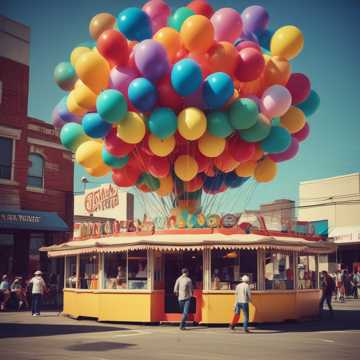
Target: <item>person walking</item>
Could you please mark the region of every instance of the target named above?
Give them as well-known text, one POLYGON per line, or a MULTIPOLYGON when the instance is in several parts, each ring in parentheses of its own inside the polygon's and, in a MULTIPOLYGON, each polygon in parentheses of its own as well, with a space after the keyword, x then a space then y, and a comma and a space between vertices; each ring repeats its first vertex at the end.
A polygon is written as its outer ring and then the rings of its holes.
POLYGON ((191 300, 193 296, 193 286, 191 278, 189 276, 189 270, 186 268, 182 268, 182 275, 179 277, 177 279, 174 286, 174 293, 177 295, 180 308, 182 312, 182 319, 180 323, 180 330, 185 330, 186 325, 186 321, 190 310, 190 306, 191 300))
POLYGON ((29 284, 33 285, 32 286, 32 315, 35 316, 40 316, 41 305, 42 301, 42 297, 46 289, 46 285, 45 282, 42 277, 42 272, 38 270, 34 274, 35 276, 30 280, 29 284))
POLYGON ((331 302, 332 298, 332 295, 335 289, 335 283, 333 279, 327 272, 328 271, 322 271, 321 274, 321 285, 322 293, 320 301, 320 316, 321 316, 323 309, 324 302, 326 301, 328 307, 331 315, 333 315, 333 310, 331 302))
POLYGON ((18 302, 18 311, 20 310, 23 304, 25 304, 26 307, 29 307, 28 300, 27 302, 26 294, 23 287, 22 281, 22 277, 18 276, 16 276, 11 286, 11 291, 15 296, 18 302))
POLYGON ((245 274, 241 279, 242 282, 237 285, 235 289, 235 312, 232 320, 229 326, 231 330, 235 330, 235 327, 239 320, 241 310, 243 313, 244 318, 243 327, 245 333, 250 333, 248 328, 249 314, 249 302, 251 302, 251 292, 249 284, 249 277, 245 274))
POLYGON ((0 306, 1 311, 5 310, 7 304, 10 299, 11 295, 10 289, 10 285, 7 274, 5 274, 2 276, 2 280, 0 284, 0 294, 2 298, 1 301, 1 308, 0 306))
POLYGON ((358 299, 358 289, 360 286, 360 273, 358 269, 355 273, 355 270, 352 278, 353 290, 353 294, 354 299, 358 299))

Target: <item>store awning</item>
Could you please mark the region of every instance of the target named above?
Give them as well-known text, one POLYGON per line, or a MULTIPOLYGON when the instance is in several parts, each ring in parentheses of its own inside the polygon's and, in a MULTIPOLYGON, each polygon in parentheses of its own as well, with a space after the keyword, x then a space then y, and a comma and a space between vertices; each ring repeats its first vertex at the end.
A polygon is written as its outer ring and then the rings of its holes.
POLYGON ((61 217, 55 212, 27 211, 29 210, 0 210, 0 229, 32 230, 47 231, 67 231, 70 229, 68 227, 61 217))
POLYGON ((48 252, 49 257, 67 256, 79 254, 94 253, 105 253, 118 252, 130 250, 141 250, 148 249, 162 251, 184 251, 210 249, 237 249, 258 250, 256 249, 287 251, 297 251, 303 253, 307 253, 322 254, 334 252, 337 246, 327 241, 310 241, 302 238, 265 236, 254 234, 238 234, 228 235, 216 233, 214 234, 171 234, 164 235, 156 234, 148 236, 123 236, 102 238, 74 241, 42 248, 39 250, 48 252))
POLYGON ((356 225, 358 226, 341 227, 337 227, 332 230, 329 234, 329 238, 333 238, 335 243, 340 245, 360 243, 360 225, 356 225))

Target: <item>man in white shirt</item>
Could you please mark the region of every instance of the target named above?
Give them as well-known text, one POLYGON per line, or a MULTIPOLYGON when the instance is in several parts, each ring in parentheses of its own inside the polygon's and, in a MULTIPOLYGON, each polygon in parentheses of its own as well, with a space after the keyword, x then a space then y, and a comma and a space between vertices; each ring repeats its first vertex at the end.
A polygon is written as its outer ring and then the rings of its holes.
POLYGON ((35 316, 40 316, 40 311, 42 299, 43 294, 46 289, 46 285, 42 277, 42 272, 38 270, 34 274, 35 276, 30 280, 29 284, 32 284, 32 315, 35 316))
POLYGON ((249 278, 246 274, 241 278, 242 282, 236 286, 235 293, 235 313, 233 318, 230 324, 230 330, 234 330, 237 323, 240 317, 241 310, 243 311, 244 319, 243 326, 245 333, 249 333, 248 327, 249 313, 249 302, 251 302, 251 293, 249 283, 249 278))
POLYGON ((192 281, 189 276, 189 271, 185 268, 182 269, 182 274, 176 281, 174 288, 174 293, 178 296, 178 300, 180 308, 182 312, 182 319, 180 325, 180 330, 185 330, 186 321, 189 313, 190 307, 191 299, 193 295, 193 288, 192 281))

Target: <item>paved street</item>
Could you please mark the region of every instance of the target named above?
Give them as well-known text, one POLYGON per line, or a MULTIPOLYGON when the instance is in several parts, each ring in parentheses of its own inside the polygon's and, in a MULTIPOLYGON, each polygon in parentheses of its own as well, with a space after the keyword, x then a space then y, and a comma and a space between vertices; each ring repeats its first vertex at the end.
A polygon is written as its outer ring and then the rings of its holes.
POLYGON ((0 359, 5 360, 25 359, 29 360, 76 359, 96 360, 119 359, 123 360, 132 359, 160 360, 193 359, 216 360, 241 359, 289 359, 293 360, 300 359, 358 359, 360 348, 360 301, 349 300, 344 304, 335 304, 335 318, 331 320, 326 312, 323 320, 299 323, 274 324, 260 325, 252 328, 253 334, 245 334, 238 328, 234 333, 223 327, 194 327, 182 332, 174 326, 145 326, 96 322, 92 320, 75 320, 60 316, 54 312, 44 312, 41 317, 33 317, 27 312, 0 313, 0 359))

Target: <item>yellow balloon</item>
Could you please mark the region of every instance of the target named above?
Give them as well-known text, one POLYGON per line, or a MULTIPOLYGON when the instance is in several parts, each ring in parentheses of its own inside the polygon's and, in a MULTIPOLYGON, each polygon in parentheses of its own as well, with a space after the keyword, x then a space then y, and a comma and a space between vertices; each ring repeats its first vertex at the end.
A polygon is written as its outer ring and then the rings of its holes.
POLYGON ((176 144, 175 136, 171 136, 165 139, 161 139, 150 133, 148 141, 148 145, 152 153, 156 155, 161 157, 165 157, 169 155, 174 149, 176 144))
POLYGON ((84 108, 79 105, 76 100, 75 93, 76 90, 72 90, 69 94, 67 98, 66 103, 68 111, 74 114, 79 116, 83 116, 87 111, 88 110, 84 108))
POLYGON ((290 25, 279 28, 272 37, 271 42, 270 49, 273 56, 280 56, 290 60, 296 57, 300 53, 303 48, 304 44, 304 37, 301 31, 297 27, 290 25))
POLYGON ((92 50, 87 47, 83 47, 81 46, 73 49, 70 56, 70 61, 73 66, 75 66, 77 61, 81 55, 90 51, 92 50))
POLYGON ((257 163, 254 174, 255 180, 260 183, 264 183, 272 181, 275 177, 277 173, 277 166, 276 162, 272 161, 269 157, 265 157, 265 158, 257 163))
POLYGON ((184 181, 189 181, 191 180, 197 175, 198 171, 198 165, 196 161, 192 156, 188 155, 179 155, 175 161, 174 165, 174 169, 176 176, 180 179, 184 181))
POLYGON ((144 118, 141 114, 134 112, 129 112, 126 116, 121 122, 121 123, 117 125, 117 136, 122 140, 127 143, 132 144, 136 144, 142 141, 144 137, 146 132, 146 128, 144 118))
POLYGON ((92 38, 96 40, 105 30, 112 29, 115 24, 116 20, 114 16, 108 13, 99 13, 92 18, 89 24, 89 31, 92 38))
POLYGON ((202 111, 197 108, 193 107, 189 107, 180 112, 178 116, 178 130, 182 137, 188 140, 196 140, 200 138, 205 132, 207 127, 207 120, 205 115, 202 111))
POLYGON ((276 56, 270 57, 268 55, 264 55, 265 61, 265 67, 262 78, 262 83, 263 88, 266 88, 276 84, 282 85, 286 85, 291 75, 291 65, 287 59, 276 56))
POLYGON ((297 132, 301 130, 305 125, 306 121, 305 116, 302 110, 294 106, 291 106, 287 112, 280 118, 281 126, 285 128, 292 134, 297 132))
POLYGON ((170 194, 172 192, 173 188, 173 180, 171 175, 169 175, 169 176, 162 178, 159 179, 160 183, 160 188, 155 192, 160 196, 166 196, 170 194))
POLYGON ((85 168, 88 174, 94 177, 99 177, 107 175, 111 170, 111 167, 110 167, 103 163, 98 166, 94 168, 85 168))
POLYGON ((77 149, 75 154, 75 158, 78 163, 83 166, 87 168, 96 168, 103 164, 102 155, 102 150, 103 144, 93 140, 89 140, 81 144, 77 149))
POLYGON ((161 44, 162 44, 165 49, 167 53, 168 59, 171 63, 175 60, 177 52, 181 49, 181 40, 180 35, 175 29, 168 27, 164 27, 157 31, 157 33, 152 38, 161 44))
POLYGON ((253 160, 249 160, 240 164, 235 170, 235 173, 240 177, 249 177, 254 175, 256 166, 257 165, 257 161, 253 160))
POLYGON ((86 86, 96 93, 98 93, 103 90, 107 88, 109 80, 110 67, 106 60, 98 53, 92 50, 81 55, 77 61, 75 67, 76 72, 78 76, 86 86))
POLYGON ((199 139, 198 144, 198 148, 199 150, 204 156, 213 158, 218 156, 222 154, 225 149, 226 144, 226 140, 227 139, 214 136, 209 133, 206 133, 199 139))
POLYGON ((77 104, 83 108, 90 110, 96 108, 96 102, 97 94, 93 92, 90 88, 83 84, 81 80, 77 80, 74 91, 74 98, 77 104))

